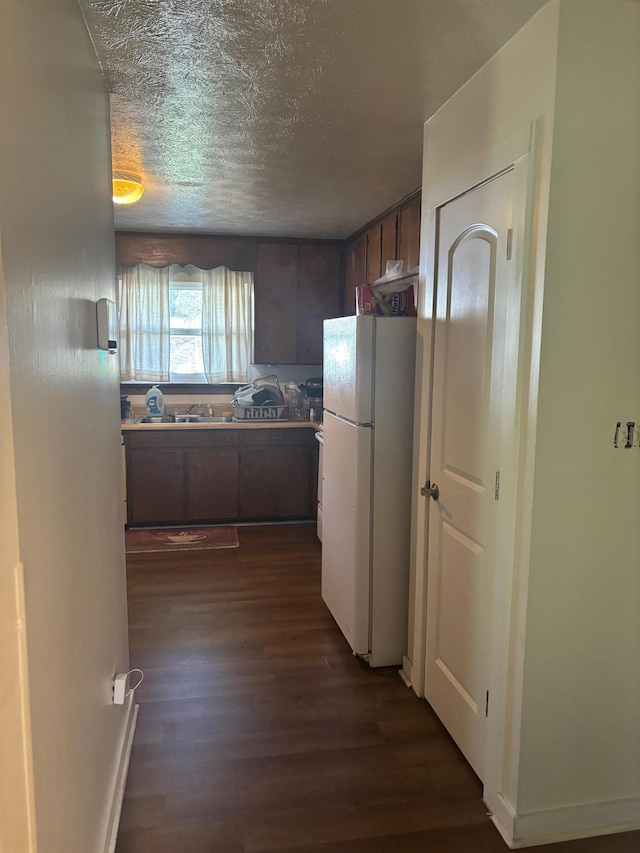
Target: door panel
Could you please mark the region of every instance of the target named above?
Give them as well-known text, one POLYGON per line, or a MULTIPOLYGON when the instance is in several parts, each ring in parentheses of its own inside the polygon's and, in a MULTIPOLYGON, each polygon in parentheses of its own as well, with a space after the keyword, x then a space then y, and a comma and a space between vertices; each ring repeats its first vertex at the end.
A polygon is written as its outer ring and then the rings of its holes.
POLYGON ((495 484, 500 465, 500 453, 507 296, 512 272, 506 249, 512 209, 513 175, 510 171, 441 207, 438 212, 439 238, 437 248, 437 309, 435 333, 430 481, 439 484, 439 501, 430 500, 429 523, 426 683, 425 695, 479 776, 483 775, 489 669, 493 589, 496 581, 495 538, 497 519, 495 484))

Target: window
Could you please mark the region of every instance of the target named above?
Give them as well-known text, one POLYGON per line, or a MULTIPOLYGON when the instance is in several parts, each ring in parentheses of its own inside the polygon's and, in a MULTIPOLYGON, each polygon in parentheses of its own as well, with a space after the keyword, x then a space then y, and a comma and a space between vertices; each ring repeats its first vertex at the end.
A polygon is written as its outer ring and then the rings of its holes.
POLYGON ((207 382, 204 367, 202 340, 202 282, 191 282, 170 280, 169 289, 170 323, 170 354, 169 358, 171 382, 207 382))
POLYGON ((212 270, 202 270, 190 265, 183 268, 176 265, 160 269, 141 264, 135 267, 119 270, 118 303, 121 381, 164 382, 246 382, 253 349, 253 274, 248 272, 233 272, 222 266, 212 270))

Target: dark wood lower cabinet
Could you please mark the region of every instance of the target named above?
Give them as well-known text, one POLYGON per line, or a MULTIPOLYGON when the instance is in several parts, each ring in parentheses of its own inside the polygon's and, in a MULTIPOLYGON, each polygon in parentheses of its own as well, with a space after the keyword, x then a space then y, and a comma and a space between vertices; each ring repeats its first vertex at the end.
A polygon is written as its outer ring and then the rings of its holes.
POLYGON ((132 526, 191 523, 303 519, 316 517, 317 445, 312 428, 273 428, 213 430, 151 430, 126 432, 128 524, 132 526))
POLYGON ((205 521, 210 519, 227 520, 238 519, 238 448, 202 448, 186 450, 187 484, 187 500, 188 520, 192 522, 205 521))
POLYGON ((127 493, 128 521, 130 525, 152 523, 165 523, 181 520, 185 518, 183 451, 179 449, 163 448, 144 448, 132 447, 127 454, 127 493))
POLYGON ((314 460, 316 453, 313 429, 274 429, 248 430, 241 435, 240 483, 240 520, 300 519, 313 517, 315 513, 315 498, 312 494, 316 487, 314 460))
POLYGON ((310 496, 310 479, 309 450, 304 447, 271 447, 266 450, 253 449, 245 449, 242 455, 242 462, 240 470, 240 519, 245 520, 261 520, 279 518, 297 519, 311 517, 310 496))

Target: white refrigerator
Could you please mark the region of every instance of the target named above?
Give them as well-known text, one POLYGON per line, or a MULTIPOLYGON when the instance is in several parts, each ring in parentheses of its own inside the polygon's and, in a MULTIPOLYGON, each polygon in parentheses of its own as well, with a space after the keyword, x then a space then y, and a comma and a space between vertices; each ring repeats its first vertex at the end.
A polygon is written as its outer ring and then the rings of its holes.
POLYGON ((374 666, 400 665, 407 643, 411 488, 416 318, 390 318, 362 315, 324 321, 323 405, 324 403, 322 597, 354 652, 374 666))

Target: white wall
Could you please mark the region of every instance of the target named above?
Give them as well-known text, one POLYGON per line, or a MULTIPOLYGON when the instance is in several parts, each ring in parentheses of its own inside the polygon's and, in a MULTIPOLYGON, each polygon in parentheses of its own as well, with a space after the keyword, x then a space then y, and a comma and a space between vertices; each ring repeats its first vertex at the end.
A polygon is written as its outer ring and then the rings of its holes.
POLYGON ((2 256, 0 251, 0 408, 5 419, 0 433, 0 577, 0 850, 34 853, 35 831, 31 758, 31 734, 29 716, 28 677, 26 662, 26 632, 24 628, 24 595, 22 566, 19 557, 13 436, 11 418, 10 376, 4 281, 2 271, 2 256))
POLYGON ((522 813, 635 797, 635 819, 640 820, 640 450, 613 450, 615 421, 640 419, 640 5, 629 0, 602 2, 561 3, 558 71, 543 323, 526 642, 521 764, 518 809, 522 813))
MULTIPOLYGON (((517 546, 507 634, 496 638, 495 650, 507 649, 501 698, 502 719, 490 746, 496 759, 485 783, 485 797, 503 833, 515 846, 640 827, 640 449, 613 451, 612 440, 616 420, 640 420, 640 9, 634 0, 553 0, 430 120, 425 128, 422 273, 426 279, 419 329, 426 346, 429 338, 433 239, 431 209, 456 187, 464 189, 482 157, 531 122, 535 122, 535 166, 529 217, 531 252, 527 265, 522 374, 517 546)), ((422 668, 423 580, 418 569, 415 581, 415 622, 410 668, 422 668)), ((426 551, 424 506, 417 505, 415 558, 422 567, 426 551)), ((417 465, 427 471, 426 450, 422 443, 417 465)))
POLYGON ((108 804, 129 709, 111 705, 112 673, 128 668, 124 551, 121 508, 117 359, 96 349, 95 300, 113 296, 115 279, 107 93, 76 0, 4 1, 0 34, 0 230, 7 311, 19 554, 24 570, 31 724, 38 851, 42 853, 91 853, 102 849, 108 804))

